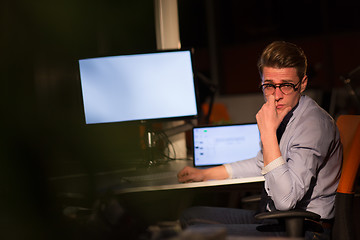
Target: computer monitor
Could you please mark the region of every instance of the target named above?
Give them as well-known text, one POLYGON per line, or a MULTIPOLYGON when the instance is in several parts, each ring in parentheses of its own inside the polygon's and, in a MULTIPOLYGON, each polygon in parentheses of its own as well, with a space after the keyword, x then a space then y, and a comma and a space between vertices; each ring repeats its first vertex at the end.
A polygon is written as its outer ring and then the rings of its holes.
POLYGON ((90 124, 133 121, 138 121, 193 118, 197 116, 197 107, 192 65, 190 50, 179 50, 177 51, 169 51, 150 53, 136 54, 91 58, 79 60, 79 67, 86 124, 90 124))

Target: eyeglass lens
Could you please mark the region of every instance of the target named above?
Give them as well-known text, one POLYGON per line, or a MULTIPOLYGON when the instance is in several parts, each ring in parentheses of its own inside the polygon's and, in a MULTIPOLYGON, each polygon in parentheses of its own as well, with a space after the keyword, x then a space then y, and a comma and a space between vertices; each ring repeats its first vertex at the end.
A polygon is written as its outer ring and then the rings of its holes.
POLYGON ((287 84, 289 83, 285 84, 276 85, 270 84, 264 84, 262 88, 265 95, 272 95, 275 91, 276 87, 278 87, 283 94, 289 94, 293 92, 295 87, 291 84, 287 84))

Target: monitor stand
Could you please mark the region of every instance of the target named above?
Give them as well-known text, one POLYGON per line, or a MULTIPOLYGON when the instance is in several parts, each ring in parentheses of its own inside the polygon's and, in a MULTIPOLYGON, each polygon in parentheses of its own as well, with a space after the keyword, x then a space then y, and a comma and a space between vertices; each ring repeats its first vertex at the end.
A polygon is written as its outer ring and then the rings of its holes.
POLYGON ((161 158, 161 154, 160 153, 162 150, 159 141, 159 137, 156 132, 153 128, 152 124, 146 121, 142 121, 141 123, 142 131, 141 130, 142 141, 143 161, 141 162, 140 167, 150 168, 151 167, 157 166, 163 163, 164 163, 164 159, 161 158))
MULTIPOLYGON (((179 125, 174 125, 170 128, 163 130, 155 130, 151 122, 143 120, 141 123, 141 143, 143 154, 143 161, 141 161, 141 167, 146 167, 148 168, 166 163, 171 159, 175 159, 176 156, 175 152, 180 152, 177 150, 184 150, 184 156, 180 156, 183 158, 186 158, 186 151, 185 134, 184 132, 189 130, 198 123, 196 121, 186 122, 179 125), (180 147, 182 145, 174 146, 173 142, 174 138, 171 139, 170 137, 179 136, 180 133, 184 134, 184 141, 180 141, 184 144, 182 149, 174 147, 180 147)), ((161 124, 161 128, 165 127, 161 124)))

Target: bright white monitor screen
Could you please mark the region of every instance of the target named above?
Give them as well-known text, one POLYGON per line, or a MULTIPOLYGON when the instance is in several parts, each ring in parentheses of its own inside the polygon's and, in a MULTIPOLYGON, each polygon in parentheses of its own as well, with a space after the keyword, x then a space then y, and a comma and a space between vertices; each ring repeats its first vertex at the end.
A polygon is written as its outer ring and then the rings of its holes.
POLYGON ((92 58, 79 60, 80 75, 86 123, 88 124, 144 120, 170 118, 192 117, 197 115, 197 109, 192 66, 190 51, 171 51, 167 52, 162 52, 116 56, 108 57, 92 58))

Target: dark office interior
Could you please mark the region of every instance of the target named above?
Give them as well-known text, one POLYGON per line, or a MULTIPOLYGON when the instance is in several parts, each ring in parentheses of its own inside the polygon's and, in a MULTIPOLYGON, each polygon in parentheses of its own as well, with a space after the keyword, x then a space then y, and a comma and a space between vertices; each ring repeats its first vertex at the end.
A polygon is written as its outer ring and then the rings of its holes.
MULTIPOLYGON (((134 194, 118 200, 112 196, 106 195, 100 199, 92 187, 95 173, 134 167, 139 165, 142 156, 139 125, 135 123, 115 123, 92 125, 85 125, 78 65, 78 60, 85 58, 157 51, 154 18, 154 4, 152 0, 127 1, 123 0, 80 0, 46 1, 5 0, 0 3, 2 33, 0 38, 1 52, 2 107, 1 162, 1 213, 0 222, 2 239, 124 239, 141 239, 148 239, 147 227, 159 221, 176 221, 179 204, 207 204, 227 205, 231 190, 199 193, 190 203, 193 192, 181 203, 178 196, 189 194, 181 190, 175 194, 134 194), (93 212, 84 210, 81 214, 73 217, 64 216, 64 208, 69 205, 99 210, 104 200, 108 207, 109 215, 124 214, 118 222, 109 222, 93 212), (79 182, 66 181, 65 186, 54 185, 51 180, 63 175, 84 176, 81 181, 81 189, 77 188, 79 182), (68 188, 74 195, 61 195, 68 188), (167 208, 175 210, 171 214, 167 208)), ((220 96, 233 96, 259 93, 256 61, 262 49, 272 40, 284 40, 293 42, 301 46, 307 54, 309 62, 309 89, 321 92, 321 106, 329 111, 334 89, 345 88, 342 79, 360 65, 360 2, 355 0, 303 0, 295 1, 273 0, 269 1, 205 0, 178 0, 180 36, 183 49, 194 49, 194 71, 205 75, 216 87, 216 94, 220 96), (214 65, 218 71, 214 73, 214 65)), ((342 113, 359 114, 359 105, 346 93, 334 109, 333 118, 342 113)), ((212 92, 199 82, 198 102, 207 101, 212 92)), ((360 86, 360 73, 352 84, 358 91, 360 86)), ((360 211, 359 207, 354 207, 354 211, 360 211)))

